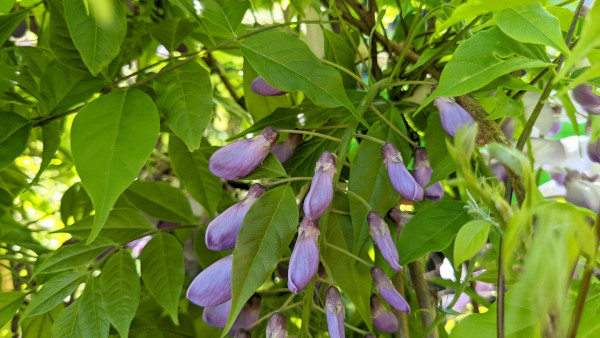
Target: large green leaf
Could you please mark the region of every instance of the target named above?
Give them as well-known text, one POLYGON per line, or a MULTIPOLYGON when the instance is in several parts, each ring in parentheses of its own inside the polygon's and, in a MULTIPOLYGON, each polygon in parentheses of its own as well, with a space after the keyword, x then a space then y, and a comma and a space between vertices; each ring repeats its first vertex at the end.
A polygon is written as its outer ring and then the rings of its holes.
POLYGON ((104 301, 102 296, 99 278, 95 277, 90 277, 87 281, 85 289, 78 301, 80 303, 77 315, 77 324, 84 337, 97 338, 103 338, 108 336, 110 324, 104 304, 104 301))
POLYGON ((4 111, 0 111, 0 172, 7 166, 26 149, 28 140, 32 127, 32 123, 15 113, 4 111))
POLYGON ((168 51, 172 52, 175 51, 187 35, 195 29, 199 25, 196 21, 189 19, 177 19, 169 18, 160 22, 159 22, 150 28, 150 34, 165 47, 168 51))
POLYGON ((178 305, 184 280, 183 249, 180 243, 173 235, 162 233, 154 237, 144 248, 140 255, 141 265, 141 274, 144 284, 157 303, 163 307, 170 315, 174 323, 178 325, 178 305))
POLYGON ((119 53, 121 45, 125 37, 127 30, 127 20, 125 11, 121 2, 117 0, 94 1, 88 0, 63 0, 63 7, 65 17, 72 41, 81 55, 83 61, 89 70, 94 76, 101 72, 119 53))
POLYGON ((193 222, 193 214, 188 200, 182 190, 172 187, 169 183, 156 181, 134 181, 131 185, 125 192, 127 199, 137 208, 150 216, 160 220, 183 223, 188 223, 193 222))
POLYGON ((202 147, 191 152, 183 142, 175 136, 169 137, 169 153, 172 166, 177 176, 182 184, 191 196, 196 200, 213 216, 221 200, 222 194, 222 183, 221 179, 211 173, 208 167, 208 161, 215 148, 208 147, 202 147))
POLYGON ((60 209, 61 219, 64 225, 68 225, 71 219, 75 222, 90 214, 93 210, 93 205, 91 200, 80 182, 76 182, 64 193, 61 200, 60 209))
POLYGON ((4 44, 8 39, 14 30, 19 24, 22 21, 27 17, 29 10, 22 10, 20 11, 5 15, 0 15, 0 46, 4 44))
POLYGON ((52 337, 61 337, 80 338, 84 338, 82 331, 78 324, 78 316, 80 309, 80 305, 81 303, 78 298, 77 300, 67 307, 62 311, 60 313, 54 322, 52 326, 52 337))
MULTIPOLYGON (((353 44, 350 37, 345 36, 344 32, 337 34, 329 30, 323 29, 324 45, 324 59, 335 63, 345 68, 355 74, 356 67, 355 64, 356 54, 356 50, 353 46, 358 44, 357 39, 354 39, 354 45, 353 44)), ((340 71, 344 85, 348 88, 356 87, 356 80, 351 76, 344 72, 340 71)))
POLYGON ((343 106, 352 112, 363 124, 368 125, 362 116, 360 116, 348 98, 344 90, 341 76, 336 70, 321 63, 304 42, 283 32, 271 31, 256 35, 248 38, 239 45, 246 59, 250 64, 268 83, 281 90, 288 91, 303 91, 315 104, 325 107, 336 107, 343 106))
MULTIPOLYGON (((156 92, 158 93, 157 104, 160 110, 166 115, 165 124, 176 135, 185 142, 188 147, 192 151, 200 147, 200 143, 205 129, 212 115, 213 100, 212 95, 212 86, 209 73, 197 63, 191 62, 162 75, 156 82, 156 92)), ((167 65, 166 68, 173 66, 167 65)))
POLYGON ((454 261, 454 266, 458 266, 463 262, 469 259, 479 252, 487 242, 489 230, 490 230, 490 223, 482 220, 475 220, 464 225, 457 233, 454 245, 454 253, 453 257, 454 261))
POLYGON ((57 272, 71 270, 72 268, 88 264, 91 262, 107 249, 114 244, 111 240, 100 236, 97 240, 90 244, 86 244, 82 242, 75 244, 64 246, 55 252, 40 264, 40 265, 35 271, 36 273, 49 272, 57 272))
POLYGON ((134 317, 139 304, 141 289, 140 281, 136 271, 135 261, 133 260, 128 252, 121 250, 113 255, 104 266, 101 277, 101 284, 102 294, 106 311, 106 315, 114 327, 115 327, 122 337, 128 337, 130 324, 134 317))
MULTIPOLYGON (((320 248, 322 258, 331 271, 333 282, 340 287, 345 295, 348 296, 367 325, 371 328, 372 323, 370 313, 370 300, 372 279, 368 267, 345 254, 337 250, 326 245, 321 244, 320 248)), ((350 217, 346 215, 342 215, 330 212, 321 243, 325 242, 343 249, 347 251, 351 251, 353 246, 353 225, 350 217)), ((334 197, 333 204, 335 209, 342 210, 348 210, 349 206, 347 197, 338 192, 334 197)), ((362 252, 360 256, 366 261, 370 260, 365 252, 362 252)))
POLYGON ((127 188, 136 177, 153 150, 157 142, 159 130, 159 121, 158 112, 152 99, 142 92, 132 89, 124 91, 117 91, 101 97, 88 104, 78 113, 73 122, 71 133, 71 144, 74 163, 84 186, 94 204, 96 212, 94 227, 88 239, 89 243, 97 236, 105 222, 111 209, 121 193, 127 188))
POLYGON ((0 5, 0 15, 4 15, 10 13, 16 1, 17 0, 4 0, 0 5))
POLYGON ((551 46, 568 55, 570 52, 563 39, 559 24, 559 20, 544 9, 540 3, 533 3, 527 5, 516 7, 510 7, 496 13, 494 17, 498 26, 505 34, 518 41, 526 43, 534 43, 551 46))
POLYGON ((64 65, 68 67, 85 71, 87 68, 83 62, 80 55, 71 38, 65 17, 63 6, 63 0, 48 0, 48 8, 50 15, 48 30, 49 36, 49 46, 56 59, 64 65))
POLYGON ((51 337, 51 333, 52 327, 55 321, 64 308, 65 307, 61 304, 52 310, 40 315, 24 318, 20 323, 22 331, 22 337, 51 337))
POLYGON ((267 191, 257 199, 245 216, 233 255, 232 282, 232 302, 230 314, 224 333, 230 329, 243 306, 256 290, 261 286, 276 267, 280 259, 292 240, 298 224, 298 206, 291 188, 287 185, 267 191))
MULTIPOLYGON (((99 235, 120 244, 125 244, 135 239, 139 238, 153 230, 148 220, 136 210, 125 208, 116 208, 111 211, 107 220, 99 235)), ((83 240, 88 237, 93 227, 94 220, 94 216, 88 216, 72 224, 56 231, 68 233, 83 240)))
MULTIPOLYGON (((582 29, 581 34, 575 46, 572 51, 571 56, 567 58, 559 74, 562 77, 566 77, 571 70, 571 68, 583 58, 587 56, 590 51, 600 45, 600 39, 597 38, 600 34, 600 20, 596 20, 600 15, 600 2, 595 1, 588 13, 582 29)), ((598 68, 592 66, 590 70, 596 70, 596 77, 598 74, 598 68)))
POLYGON ((204 18, 211 23, 217 26, 223 30, 229 33, 233 36, 240 22, 230 20, 229 12, 231 8, 225 7, 226 4, 219 1, 211 0, 200 0, 203 7, 202 16, 204 18))
MULTIPOLYGON (((396 204, 401 197, 391 184, 386 166, 383 162, 381 154, 381 145, 368 140, 362 140, 350 171, 349 182, 349 189, 365 199, 373 209, 384 215, 396 204)), ((355 255, 360 252, 369 235, 369 226, 367 222, 367 215, 369 211, 361 202, 354 198, 349 198, 350 210, 354 232, 354 241, 350 248, 355 255)), ((399 137, 397 133, 381 122, 377 122, 367 135, 383 140, 392 142, 398 147, 405 162, 410 161, 411 149, 407 142, 399 137)), ((393 109, 391 119, 398 128, 406 134, 406 129, 400 113, 393 109)))
POLYGON ((540 46, 520 43, 507 36, 497 26, 488 30, 479 32, 458 47, 451 61, 444 67, 438 87, 426 100, 420 107, 424 107, 437 97, 452 97, 462 95, 481 88, 495 79, 516 70, 540 67, 549 67, 553 66, 542 51, 540 46))
POLYGON ((473 19, 479 15, 491 12, 501 11, 502 9, 517 7, 531 3, 538 2, 541 0, 508 0, 498 1, 476 0, 470 0, 463 3, 454 10, 450 18, 437 27, 437 31, 441 31, 463 20, 469 20, 473 19))
POLYGON ((55 307, 63 302, 63 300, 73 292, 88 274, 88 272, 80 271, 67 271, 51 279, 44 283, 42 289, 36 294, 32 298, 23 315, 25 317, 41 314, 51 310, 55 307))
POLYGON ((458 201, 441 201, 432 204, 421 210, 414 216, 402 230, 397 243, 400 264, 404 265, 432 251, 440 251, 449 246, 459 230, 470 218, 465 208, 465 203, 458 201))
POLYGON ((13 291, 11 292, 4 292, 0 293, 0 326, 4 326, 10 319, 12 319, 16 312, 20 307, 27 293, 23 292, 13 291))

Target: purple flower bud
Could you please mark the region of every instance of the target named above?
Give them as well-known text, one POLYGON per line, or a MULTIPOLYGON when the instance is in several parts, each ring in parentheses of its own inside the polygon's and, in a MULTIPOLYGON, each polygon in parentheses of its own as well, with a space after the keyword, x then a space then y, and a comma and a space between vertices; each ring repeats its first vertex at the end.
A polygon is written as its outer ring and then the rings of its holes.
POLYGON ((573 89, 572 92, 573 99, 582 106, 582 107, 587 113, 596 115, 600 114, 600 96, 595 94, 592 86, 584 84, 581 84, 573 89))
POLYGON ((290 259, 288 273, 288 287, 291 292, 297 294, 306 287, 318 271, 319 263, 319 250, 317 240, 320 233, 317 222, 309 220, 306 216, 302 221, 299 227, 298 237, 290 259))
POLYGON ((227 180, 235 180, 246 176, 252 172, 264 159, 271 150, 279 136, 278 132, 272 127, 267 127, 257 136, 253 138, 237 141, 219 149, 212 155, 209 161, 209 169, 214 175, 227 180))
POLYGON ((290 134, 288 138, 284 141, 275 145, 272 150, 272 152, 278 159, 282 163, 286 162, 293 154, 296 147, 301 143, 302 139, 302 134, 290 134))
MULTIPOLYGON (((229 335, 233 335, 238 329, 251 329, 253 325, 259 318, 260 312, 261 297, 258 295, 253 295, 243 307, 229 332, 229 335)), ((211 326, 219 328, 225 328, 231 308, 231 299, 223 303, 215 306, 205 307, 203 314, 203 321, 211 326)))
POLYGON ((286 92, 278 89, 270 85, 260 76, 258 76, 252 81, 251 86, 251 90, 255 93, 259 95, 266 96, 278 96, 286 94, 286 92))
POLYGON ((160 221, 157 225, 157 229, 163 229, 167 228, 176 227, 180 225, 179 223, 175 222, 160 221))
POLYGON ((399 258, 397 249, 393 241, 387 224, 378 212, 374 211, 370 211, 367 218, 370 229, 370 233, 383 257, 393 270, 401 271, 402 267, 398 264, 399 258))
POLYGON ((370 302, 371 306, 370 311, 374 326, 378 329, 385 332, 392 333, 398 331, 398 321, 395 315, 391 312, 385 309, 379 299, 376 295, 372 295, 370 302))
POLYGON ((243 329, 238 329, 235 333, 234 338, 251 338, 251 334, 250 332, 243 329))
POLYGON ((587 153, 590 160, 597 163, 600 163, 600 138, 593 142, 589 142, 587 146, 587 153))
POLYGON ((267 189, 259 184, 253 184, 249 190, 246 197, 226 210, 210 222, 206 230, 205 239, 207 248, 217 251, 226 250, 234 248, 245 216, 253 204, 267 189))
POLYGON ((230 312, 231 306, 231 299, 224 303, 214 306, 205 307, 203 311, 202 318, 205 323, 211 326, 219 328, 224 328, 226 324, 230 312))
POLYGON ((451 98, 443 97, 434 98, 434 104, 439 110, 442 127, 446 133, 452 137, 454 137, 458 129, 464 126, 473 124, 474 120, 468 112, 451 98))
POLYGON ((339 291, 336 287, 330 286, 326 291, 326 298, 325 305, 326 315, 328 327, 328 331, 331 338, 341 338, 345 337, 344 316, 344 308, 339 291))
MULTIPOLYGON (((427 152, 425 148, 419 147, 414 151, 415 160, 414 164, 413 175, 417 183, 423 187, 429 184, 433 171, 430 165, 427 152)), ((439 182, 437 182, 424 189, 424 196, 429 199, 433 201, 438 201, 444 196, 444 192, 443 188, 439 182)))
POLYGON ((192 303, 203 307, 219 305, 231 299, 231 282, 232 256, 231 254, 214 263, 204 270, 193 280, 188 289, 186 296, 192 303))
POLYGON ((287 334, 286 319, 282 313, 274 313, 270 318, 266 331, 266 338, 285 338, 287 334))
POLYGON ((394 308, 399 311, 404 312, 410 313, 410 309, 409 305, 399 292, 394 288, 389 278, 381 268, 376 266, 371 269, 371 275, 375 283, 375 287, 383 299, 394 308))
POLYGON ((333 198, 333 177, 337 171, 335 166, 336 162, 334 155, 327 151, 326 151, 321 154, 319 159, 316 164, 315 170, 315 174, 311 183, 310 189, 304 201, 303 208, 306 217, 307 217, 311 220, 315 221, 326 212, 333 198))
POLYGON ((401 156, 395 145, 389 142, 382 147, 382 154, 383 160, 388 170, 388 174, 393 187, 401 195, 408 200, 419 201, 423 199, 423 189, 417 182, 409 172, 404 164, 401 156))

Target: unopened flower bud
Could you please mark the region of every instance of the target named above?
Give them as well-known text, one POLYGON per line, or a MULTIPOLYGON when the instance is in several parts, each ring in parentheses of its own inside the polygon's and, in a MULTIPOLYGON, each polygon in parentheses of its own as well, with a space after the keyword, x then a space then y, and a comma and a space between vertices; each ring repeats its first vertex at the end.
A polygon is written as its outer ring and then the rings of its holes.
POLYGON ((296 294, 305 288, 318 271, 319 263, 319 250, 317 240, 320 233, 316 221, 312 221, 305 216, 299 227, 298 237, 290 259, 288 271, 288 287, 290 291, 296 294))
POLYGON ((345 338, 344 315, 344 308, 339 291, 336 287, 330 286, 326 291, 326 298, 325 305, 326 315, 328 327, 328 331, 331 338, 345 338))
POLYGON ((589 142, 587 146, 587 153, 590 160, 597 163, 600 163, 600 138, 599 138, 593 142, 589 142))
POLYGON ((442 127, 446 133, 452 137, 454 137, 458 129, 473 124, 474 121, 470 114, 459 104, 455 102, 452 98, 443 97, 439 97, 434 100, 434 104, 439 110, 442 127))
POLYGON ((209 161, 209 169, 214 175, 227 180, 235 180, 249 175, 264 159, 271 150, 279 136, 278 132, 272 127, 267 127, 257 136, 253 138, 237 141, 219 149, 212 155, 209 161))
POLYGON ((267 326, 266 333, 266 338, 285 338, 287 334, 286 319, 282 313, 279 312, 272 315, 267 326))
POLYGON ((385 309, 379 299, 376 295, 371 295, 370 305, 371 303, 370 311, 374 326, 378 329, 382 331, 392 333, 398 331, 398 321, 395 315, 391 312, 385 309))
POLYGON ((214 263, 204 270, 193 280, 188 289, 186 296, 191 302, 201 307, 214 306, 224 303, 231 299, 231 282, 232 256, 231 254, 214 263))
POLYGON ((251 86, 251 90, 255 93, 259 95, 266 96, 278 96, 286 94, 286 92, 273 87, 269 84, 260 76, 258 76, 252 81, 251 86))
POLYGON ((371 269, 371 275, 375 283, 375 287, 380 295, 387 303, 398 311, 410 313, 410 306, 402 296, 393 286, 389 278, 381 268, 376 266, 371 269))
POLYGON ((333 154, 327 151, 326 151, 321 154, 319 159, 316 164, 314 177, 311 183, 310 189, 304 201, 303 208, 306 217, 307 217, 311 220, 315 221, 326 212, 333 198, 333 177, 336 173, 336 161, 333 154))
MULTIPOLYGON (((257 295, 253 295, 243 307, 229 332, 229 335, 233 335, 238 329, 252 329, 253 324, 258 320, 260 313, 261 296, 257 295)), ((215 306, 205 307, 203 314, 203 321, 211 326, 223 329, 226 325, 229 314, 231 310, 231 299, 224 303, 215 306)))
POLYGON ((374 240, 382 256, 390 266, 393 269, 400 272, 403 268, 398 264, 399 258, 397 249, 393 241, 387 224, 378 212, 374 211, 370 211, 367 218, 370 230, 370 233, 374 240))
POLYGON ((396 146, 392 143, 388 142, 382 148, 382 154, 383 160, 388 170, 388 174, 393 187, 401 195, 408 200, 417 201, 422 200, 424 192, 422 188, 408 171, 396 146))
POLYGON ((246 198, 238 202, 226 210, 210 222, 206 230, 205 239, 207 248, 217 251, 226 250, 234 248, 245 216, 253 204, 267 189, 259 184, 253 184, 249 190, 246 198))
POLYGON ((302 139, 302 134, 290 134, 288 138, 284 141, 275 145, 272 150, 272 152, 278 159, 282 163, 286 162, 293 154, 296 147, 301 143, 302 139))
MULTIPOLYGON (((427 152, 425 148, 419 147, 414 151, 415 160, 414 164, 413 175, 417 183, 423 187, 427 186, 430 182, 433 171, 430 164, 427 152)), ((444 193, 443 188, 439 182, 437 182, 424 189, 424 196, 429 199, 433 201, 438 201, 443 197, 444 193)))
POLYGON ((573 98, 587 113, 596 115, 600 114, 600 96, 595 94, 592 86, 586 84, 582 84, 572 89, 572 94, 573 98))

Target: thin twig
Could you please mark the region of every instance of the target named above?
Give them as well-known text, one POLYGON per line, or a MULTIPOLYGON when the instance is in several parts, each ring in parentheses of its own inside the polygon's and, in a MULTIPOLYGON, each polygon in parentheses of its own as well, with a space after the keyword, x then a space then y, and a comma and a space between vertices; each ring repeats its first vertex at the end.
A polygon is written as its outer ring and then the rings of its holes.
POLYGON ((312 181, 313 178, 311 177, 290 177, 292 178, 287 178, 271 182, 270 182, 264 185, 267 187, 272 187, 272 186, 284 183, 295 181, 312 181))
POLYGON ((400 136, 415 148, 417 148, 419 145, 413 141, 406 135, 402 132, 385 117, 382 113, 378 111, 372 103, 370 106, 371 109, 379 118, 382 121, 386 124, 400 136))
POLYGON ((323 244, 340 252, 341 252, 357 261, 370 268, 374 265, 370 263, 351 253, 344 249, 327 242, 323 241, 323 244))
MULTIPOLYGON (((424 329, 431 325, 435 319, 435 312, 432 307, 429 288, 423 274, 422 263, 419 260, 408 263, 408 268, 413 287, 415 290, 420 309, 422 309, 421 314, 421 318, 424 329)), ((433 338, 438 336, 437 328, 427 337, 433 338)))
POLYGON ((386 142, 377 138, 362 134, 354 133, 353 135, 354 137, 363 139, 367 140, 383 145, 385 145, 386 142))
POLYGON ((371 211, 372 209, 368 202, 363 198, 359 195, 350 190, 345 189, 341 188, 337 188, 338 191, 348 194, 348 195, 353 197, 361 202, 367 209, 367 210, 371 211))
POLYGON ((369 85, 363 81, 360 77, 351 71, 337 64, 324 59, 321 59, 321 63, 322 62, 335 68, 336 68, 350 76, 362 85, 365 89, 369 89, 369 85))
POLYGON ((339 143, 341 143, 341 139, 327 135, 315 132, 305 130, 285 129, 278 129, 279 134, 280 133, 284 133, 301 134, 313 136, 318 137, 329 140, 339 143))

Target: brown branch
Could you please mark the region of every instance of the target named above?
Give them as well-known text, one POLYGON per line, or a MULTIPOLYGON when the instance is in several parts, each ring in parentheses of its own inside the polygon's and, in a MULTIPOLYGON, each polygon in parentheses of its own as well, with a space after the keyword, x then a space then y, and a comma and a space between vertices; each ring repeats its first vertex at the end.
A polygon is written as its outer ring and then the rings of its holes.
MULTIPOLYGON (((422 311, 420 311, 423 328, 427 328, 434 322, 435 316, 435 311, 433 310, 430 298, 429 288, 425 279, 421 265, 419 260, 408 263, 408 268, 413 287, 416 293, 419 306, 422 311)), ((435 338, 439 337, 437 330, 435 327, 432 332, 425 337, 435 338)))
POLYGON ((221 67, 221 66, 211 53, 206 53, 203 59, 207 65, 212 71, 218 75, 221 81, 226 88, 232 98, 238 103, 240 102, 240 98, 237 94, 235 89, 229 80, 225 75, 221 67))

